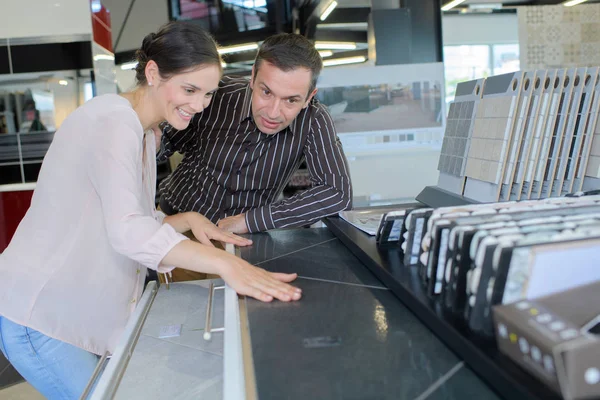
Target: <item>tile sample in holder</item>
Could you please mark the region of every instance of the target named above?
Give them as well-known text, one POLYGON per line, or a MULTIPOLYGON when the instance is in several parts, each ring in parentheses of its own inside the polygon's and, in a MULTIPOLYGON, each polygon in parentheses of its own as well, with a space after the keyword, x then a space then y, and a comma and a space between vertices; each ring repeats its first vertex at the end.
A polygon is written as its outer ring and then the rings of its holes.
POLYGON ((567 72, 565 69, 558 69, 554 79, 553 87, 554 91, 552 93, 551 100, 546 118, 546 122, 542 134, 538 159, 536 166, 530 199, 539 199, 542 190, 550 146, 554 129, 556 124, 560 105, 564 102, 564 83, 567 72))
POLYGON ((535 83, 536 73, 534 70, 533 72, 526 72, 524 76, 517 108, 517 113, 509 144, 506 162, 499 200, 506 201, 510 199, 511 191, 514 177, 521 151, 521 147, 524 141, 525 131, 527 127, 527 122, 531 109, 535 83))
POLYGON ((577 167, 581 159, 583 149, 583 145, 590 120, 592 116, 590 113, 594 98, 594 92, 600 68, 596 67, 587 69, 586 73, 581 76, 582 82, 582 93, 580 102, 572 131, 573 136, 570 139, 570 143, 564 147, 567 152, 566 166, 563 172, 559 177, 561 180, 559 184, 560 192, 558 195, 564 195, 572 192, 575 181, 577 167))
MULTIPOLYGON (((593 179, 600 179, 600 125, 596 121, 596 125, 592 137, 587 139, 590 141, 589 149, 583 149, 588 151, 587 163, 582 162, 582 166, 586 166, 585 175, 586 179, 590 178, 593 179)), ((600 78, 595 91, 595 101, 599 104, 595 104, 593 111, 596 115, 596 119, 598 119, 600 100, 597 98, 600 97, 600 78)))
POLYGON ((560 195, 562 191, 562 187, 567 168, 572 150, 573 137, 575 136, 581 117, 582 108, 585 104, 584 90, 587 72, 587 68, 578 68, 575 73, 573 81, 573 88, 569 105, 567 112, 565 126, 558 149, 558 158, 554 174, 552 178, 552 184, 550 194, 551 197, 556 197, 560 195))
POLYGON ((465 186, 464 196, 482 202, 497 201, 500 194, 501 182, 504 172, 509 144, 517 116, 519 100, 524 73, 518 72, 490 77, 486 79, 482 99, 476 113, 474 128, 467 160, 466 173, 467 180, 465 186))
POLYGON ((591 92, 590 108, 582 135, 582 146, 576 166, 574 181, 570 192, 578 192, 583 190, 584 181, 586 176, 586 172, 590 158, 590 154, 593 143, 593 140, 596 134, 600 134, 600 127, 598 124, 598 119, 600 108, 600 67, 591 92))
POLYGON ((455 99, 450 105, 446 128, 439 160, 438 167, 440 174, 438 182, 438 187, 460 195, 463 194, 465 179, 466 161, 470 146, 473 129, 476 122, 475 117, 482 95, 485 79, 478 79, 459 83, 456 90, 455 99))
MULTIPOLYGON (((563 87, 554 125, 549 143, 548 154, 546 158, 543 181, 538 198, 544 198, 551 197, 551 192, 557 168, 559 164, 559 158, 562 141, 568 121, 569 109, 571 105, 574 86, 577 70, 573 68, 568 69, 563 83, 563 87)), ((545 160, 542 157, 542 162, 545 160)))

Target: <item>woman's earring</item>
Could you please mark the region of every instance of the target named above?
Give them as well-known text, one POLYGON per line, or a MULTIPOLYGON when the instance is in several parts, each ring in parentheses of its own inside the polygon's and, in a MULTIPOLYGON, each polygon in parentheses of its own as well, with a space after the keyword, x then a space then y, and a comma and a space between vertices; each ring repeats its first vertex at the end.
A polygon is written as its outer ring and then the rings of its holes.
POLYGON ((151 86, 153 85, 152 82, 149 82, 148 85, 151 86))

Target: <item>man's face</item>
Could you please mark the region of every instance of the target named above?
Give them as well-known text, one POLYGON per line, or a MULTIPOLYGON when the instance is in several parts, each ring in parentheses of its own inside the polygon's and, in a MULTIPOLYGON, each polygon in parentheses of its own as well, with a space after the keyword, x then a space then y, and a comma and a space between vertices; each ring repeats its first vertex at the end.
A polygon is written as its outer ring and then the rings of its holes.
POLYGON ((312 77, 311 70, 304 68, 299 68, 285 72, 270 63, 263 61, 255 75, 253 66, 251 85, 252 91, 252 114, 256 125, 261 132, 267 134, 276 134, 290 125, 302 109, 307 107, 310 101, 316 93, 317 89, 309 93, 312 77))

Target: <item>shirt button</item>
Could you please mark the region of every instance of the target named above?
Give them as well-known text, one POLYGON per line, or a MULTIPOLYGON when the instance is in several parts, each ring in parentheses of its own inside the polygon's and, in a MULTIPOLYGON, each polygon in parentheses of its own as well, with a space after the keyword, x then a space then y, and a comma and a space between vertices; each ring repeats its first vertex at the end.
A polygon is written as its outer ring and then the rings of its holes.
POLYGON ((241 175, 241 170, 239 170, 235 173, 238 175, 241 175))
POLYGON ((141 272, 139 268, 136 270, 136 274, 140 274, 140 272, 141 272))
POLYGON ((132 304, 136 302, 136 300, 134 297, 131 301, 132 304))

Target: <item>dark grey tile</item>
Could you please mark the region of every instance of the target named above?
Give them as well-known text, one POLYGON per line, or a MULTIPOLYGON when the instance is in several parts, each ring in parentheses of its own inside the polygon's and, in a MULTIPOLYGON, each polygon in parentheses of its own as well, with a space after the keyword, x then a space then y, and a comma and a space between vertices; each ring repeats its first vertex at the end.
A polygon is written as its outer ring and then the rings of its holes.
POLYGON ((404 307, 390 291, 301 279, 296 282, 303 290, 303 300, 293 303, 263 303, 247 298, 249 323, 258 396, 261 400, 270 399, 413 399, 425 391, 459 362, 456 356, 450 351, 404 307))
POLYGON ((304 277, 356 284, 374 286, 385 288, 385 287, 339 240, 328 241, 305 250, 298 251, 289 255, 261 263, 260 267, 272 272, 297 273, 300 277, 304 277))
POLYGON ((443 384, 427 397, 426 400, 462 400, 467 399, 490 400, 500 400, 501 398, 486 385, 472 370, 464 366, 443 384))
POLYGON ((255 264, 299 250, 335 238, 331 232, 326 228, 308 228, 306 229, 280 230, 271 231, 264 233, 259 233, 245 236, 253 240, 253 246, 240 248, 241 252, 241 257, 250 263, 255 264))
POLYGON ((1 374, 0 375, 0 389, 5 387, 10 386, 23 381, 24 380, 18 372, 10 365, 6 365, 4 368, 0 369, 1 374))

